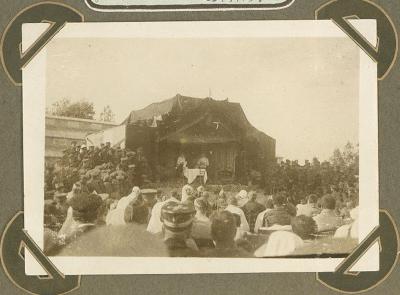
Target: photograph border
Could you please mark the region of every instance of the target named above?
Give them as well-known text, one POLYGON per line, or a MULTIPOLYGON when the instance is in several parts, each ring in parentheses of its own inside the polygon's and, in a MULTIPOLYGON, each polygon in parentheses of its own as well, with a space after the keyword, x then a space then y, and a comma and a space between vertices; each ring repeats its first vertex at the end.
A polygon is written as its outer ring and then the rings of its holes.
MULTIPOLYGON (((156 274, 187 273, 245 273, 268 272, 300 272, 333 271, 344 260, 340 258, 268 258, 266 263, 259 258, 213 258, 197 258, 91 257, 50 257, 51 261, 65 274, 156 274)), ((54 38, 96 37, 109 38, 124 38, 145 37, 155 33, 159 38, 186 37, 210 38, 223 36, 252 38, 261 37, 338 37, 349 38, 346 34, 330 20, 287 21, 251 21, 219 22, 215 21, 199 22, 93 23, 68 23, 54 38)), ((43 246, 44 139, 44 132, 46 69, 46 45, 23 70, 23 137, 25 228, 39 246, 43 246)), ((359 241, 363 240, 379 223, 378 143, 377 76, 377 65, 360 47, 359 120, 360 160, 360 215, 359 241)), ((379 270, 379 245, 374 245, 355 266, 354 270, 379 270)), ((352 25, 359 30, 371 44, 376 44, 376 20, 351 20, 352 25)), ((30 254, 26 253, 26 273, 31 274, 43 274, 41 267, 30 254)), ((42 30, 46 24, 23 24, 23 51, 30 45, 26 38, 32 28, 42 30)))

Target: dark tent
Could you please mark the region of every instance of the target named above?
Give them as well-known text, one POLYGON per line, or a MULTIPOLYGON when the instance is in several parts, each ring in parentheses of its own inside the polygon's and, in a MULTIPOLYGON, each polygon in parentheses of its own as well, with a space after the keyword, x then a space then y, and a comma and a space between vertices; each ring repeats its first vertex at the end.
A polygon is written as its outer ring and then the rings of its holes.
POLYGON ((126 127, 126 148, 134 150, 142 146, 154 171, 158 168, 168 171, 174 170, 176 160, 180 153, 184 153, 189 163, 189 167, 193 165, 202 152, 210 159, 210 175, 213 180, 221 177, 242 180, 246 177, 249 170, 255 170, 261 173, 275 160, 275 139, 258 130, 249 123, 240 104, 227 101, 219 101, 208 98, 196 98, 183 96, 179 94, 172 98, 158 103, 154 103, 141 110, 132 111, 124 123, 126 127))

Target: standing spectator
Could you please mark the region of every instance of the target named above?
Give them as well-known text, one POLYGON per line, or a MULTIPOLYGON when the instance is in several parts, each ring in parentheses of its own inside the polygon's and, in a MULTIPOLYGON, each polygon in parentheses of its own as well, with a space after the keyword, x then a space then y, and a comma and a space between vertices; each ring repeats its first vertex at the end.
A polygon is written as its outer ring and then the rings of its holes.
POLYGON ((184 170, 187 166, 187 161, 185 156, 184 153, 181 153, 178 158, 176 164, 176 176, 179 180, 180 179, 183 177, 183 172, 184 170))

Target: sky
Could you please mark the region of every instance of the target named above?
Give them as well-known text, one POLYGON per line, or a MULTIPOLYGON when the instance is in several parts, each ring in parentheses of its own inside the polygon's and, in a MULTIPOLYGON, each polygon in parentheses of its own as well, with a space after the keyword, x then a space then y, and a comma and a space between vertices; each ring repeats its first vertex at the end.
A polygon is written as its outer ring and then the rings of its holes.
POLYGON ((179 38, 161 39, 139 38, 126 39, 88 38, 58 38, 51 41, 47 47, 46 104, 49 108, 55 101, 65 98, 75 101, 86 100, 94 103, 97 117, 105 105, 109 105, 116 116, 116 122, 120 123, 128 116, 129 112, 172 97, 178 94, 204 98, 211 94, 212 98, 240 103, 248 119, 255 127, 276 139, 276 155, 301 162, 316 156, 321 160, 328 160, 335 148, 342 148, 347 142, 358 143, 359 49, 349 38, 219 38, 199 39, 179 38))

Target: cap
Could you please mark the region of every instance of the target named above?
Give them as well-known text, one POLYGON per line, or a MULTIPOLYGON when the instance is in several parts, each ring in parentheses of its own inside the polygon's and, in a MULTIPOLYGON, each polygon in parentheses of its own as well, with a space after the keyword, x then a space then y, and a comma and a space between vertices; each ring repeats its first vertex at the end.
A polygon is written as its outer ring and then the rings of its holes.
POLYGON ((141 192, 143 194, 156 194, 157 192, 157 190, 156 189, 152 189, 148 188, 146 189, 142 189, 141 192))
POLYGON ((56 192, 54 195, 54 199, 63 200, 61 199, 66 199, 67 193, 56 192))
POLYGON ((64 187, 63 183, 56 183, 55 186, 56 189, 63 188, 64 187))
POLYGON ((99 176, 100 174, 100 170, 96 169, 95 169, 94 170, 93 169, 91 173, 92 175, 93 176, 99 176))
POLYGON ((186 229, 192 224, 194 216, 196 212, 194 206, 191 204, 177 203, 172 201, 167 203, 162 207, 161 214, 161 220, 166 228, 172 231, 181 231, 186 229))
POLYGON ((132 165, 128 165, 128 168, 135 168, 137 166, 134 164, 130 164, 132 165))

